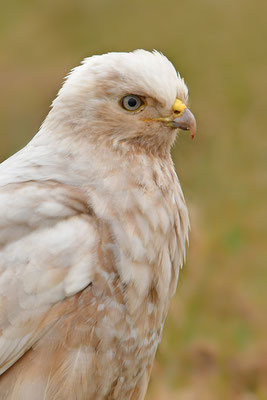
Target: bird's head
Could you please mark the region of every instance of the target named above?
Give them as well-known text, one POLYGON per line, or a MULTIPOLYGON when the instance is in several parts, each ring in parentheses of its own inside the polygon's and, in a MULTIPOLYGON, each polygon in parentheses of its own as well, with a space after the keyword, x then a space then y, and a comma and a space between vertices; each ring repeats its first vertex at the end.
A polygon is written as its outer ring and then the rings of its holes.
POLYGON ((59 122, 70 125, 74 134, 85 135, 96 143, 106 142, 117 148, 135 147, 149 151, 169 150, 175 138, 178 129, 190 130, 193 138, 196 130, 196 124, 194 116, 187 107, 188 95, 188 88, 169 60, 159 52, 150 52, 142 50, 137 50, 130 53, 110 53, 86 58, 83 63, 71 72, 53 104, 52 116, 57 117, 59 122))

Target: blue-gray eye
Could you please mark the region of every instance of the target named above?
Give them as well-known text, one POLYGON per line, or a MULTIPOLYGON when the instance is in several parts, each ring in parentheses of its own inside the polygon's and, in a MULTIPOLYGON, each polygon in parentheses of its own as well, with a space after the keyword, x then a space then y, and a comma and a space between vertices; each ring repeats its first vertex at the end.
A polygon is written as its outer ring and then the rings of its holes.
POLYGON ((123 108, 129 111, 136 111, 140 109, 144 104, 144 102, 139 96, 135 95, 127 95, 121 99, 121 104, 123 108))

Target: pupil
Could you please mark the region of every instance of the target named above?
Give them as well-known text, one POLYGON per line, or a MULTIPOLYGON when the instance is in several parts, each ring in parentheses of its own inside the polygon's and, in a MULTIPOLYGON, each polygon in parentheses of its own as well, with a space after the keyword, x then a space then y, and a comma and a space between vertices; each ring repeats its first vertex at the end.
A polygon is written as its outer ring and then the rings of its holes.
POLYGON ((135 107, 137 103, 136 99, 132 98, 131 97, 128 101, 129 108, 130 107, 135 107))

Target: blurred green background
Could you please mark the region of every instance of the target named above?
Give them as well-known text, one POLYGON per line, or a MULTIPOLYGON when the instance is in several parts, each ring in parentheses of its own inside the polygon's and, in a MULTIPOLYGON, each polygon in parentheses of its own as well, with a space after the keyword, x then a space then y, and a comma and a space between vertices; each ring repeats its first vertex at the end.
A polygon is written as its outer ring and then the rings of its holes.
POLYGON ((156 49, 168 56, 186 80, 191 93, 191 108, 198 120, 198 133, 193 143, 187 135, 180 135, 172 152, 177 170, 190 209, 192 230, 187 262, 180 276, 177 294, 172 303, 152 375, 147 399, 161 400, 170 399, 190 400, 229 399, 246 400, 267 399, 267 319, 266 315, 267 293, 267 134, 266 130, 267 62, 267 2, 255 0, 153 0, 94 0, 88 1, 74 0, 18 1, 11 0, 1 4, 0 25, 0 79, 1 83, 0 112, 0 160, 4 159, 27 143, 38 129, 63 81, 63 77, 86 56, 109 51, 129 51, 137 48, 156 49))

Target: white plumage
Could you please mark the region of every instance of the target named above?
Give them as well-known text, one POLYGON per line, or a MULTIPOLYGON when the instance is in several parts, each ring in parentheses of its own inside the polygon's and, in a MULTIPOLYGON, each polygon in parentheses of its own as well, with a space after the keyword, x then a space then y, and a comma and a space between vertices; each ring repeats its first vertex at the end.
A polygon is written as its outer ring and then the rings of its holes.
POLYGON ((132 53, 114 53, 88 58, 70 74, 54 102, 51 110, 38 133, 27 146, 0 165, 0 373, 0 399, 42 399, 51 400, 80 399, 144 399, 156 348, 159 342, 170 299, 176 288, 178 273, 184 257, 189 225, 188 214, 181 189, 170 156, 170 148, 175 138, 178 128, 195 130, 195 120, 186 106, 188 94, 186 86, 169 61, 161 53, 139 50, 132 53), (131 96, 127 110, 122 100, 125 96, 131 96), (136 98, 143 105, 134 111, 136 98))

